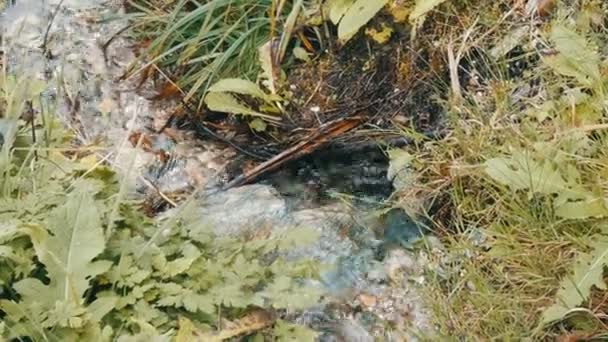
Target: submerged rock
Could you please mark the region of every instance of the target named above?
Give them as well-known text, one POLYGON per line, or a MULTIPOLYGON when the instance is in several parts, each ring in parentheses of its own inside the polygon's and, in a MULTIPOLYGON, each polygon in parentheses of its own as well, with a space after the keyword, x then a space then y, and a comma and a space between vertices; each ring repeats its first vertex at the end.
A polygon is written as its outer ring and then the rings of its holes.
POLYGON ((201 200, 201 208, 200 213, 202 221, 210 225, 218 235, 237 235, 245 232, 257 227, 264 227, 270 225, 281 225, 286 218, 287 211, 287 207, 285 202, 274 188, 262 185, 249 185, 228 190, 205 198, 201 200))

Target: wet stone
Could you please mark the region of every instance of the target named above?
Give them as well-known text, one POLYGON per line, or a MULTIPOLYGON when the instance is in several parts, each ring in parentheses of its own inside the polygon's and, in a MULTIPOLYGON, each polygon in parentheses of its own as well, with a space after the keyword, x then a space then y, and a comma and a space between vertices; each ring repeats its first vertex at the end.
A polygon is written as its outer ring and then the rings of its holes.
POLYGON ((273 223, 277 224, 283 221, 287 213, 286 203, 272 187, 261 185, 249 185, 228 190, 202 199, 200 215, 202 221, 212 226, 218 235, 239 235, 256 226, 262 226, 273 223))

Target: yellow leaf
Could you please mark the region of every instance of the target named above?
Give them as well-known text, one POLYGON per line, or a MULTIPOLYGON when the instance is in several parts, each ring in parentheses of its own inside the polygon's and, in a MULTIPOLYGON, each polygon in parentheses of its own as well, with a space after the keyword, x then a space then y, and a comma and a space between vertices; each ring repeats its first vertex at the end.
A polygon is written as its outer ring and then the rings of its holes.
POLYGON ((383 26, 381 31, 379 31, 373 28, 370 28, 366 30, 366 34, 372 38, 372 39, 380 44, 384 44, 389 41, 392 35, 393 31, 393 29, 385 24, 381 25, 383 26))
POLYGON ((400 23, 404 23, 407 21, 412 9, 411 7, 405 5, 403 0, 396 0, 390 3, 388 8, 388 12, 392 15, 395 22, 400 23))

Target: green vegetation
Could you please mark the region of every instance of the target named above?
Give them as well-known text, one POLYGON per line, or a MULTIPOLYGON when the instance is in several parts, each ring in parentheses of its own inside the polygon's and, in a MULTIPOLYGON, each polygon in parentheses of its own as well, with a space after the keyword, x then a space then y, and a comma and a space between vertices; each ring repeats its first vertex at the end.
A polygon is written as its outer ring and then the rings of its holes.
POLYGON ((173 71, 179 78, 176 82, 181 89, 187 89, 186 100, 205 92, 212 83, 220 78, 232 75, 255 78, 259 70, 257 59, 258 48, 276 34, 277 24, 288 9, 283 6, 277 8, 278 2, 270 0, 216 0, 200 2, 182 0, 173 2, 161 1, 136 1, 131 3, 132 11, 137 11, 141 18, 137 23, 136 38, 143 40, 152 38, 147 47, 146 61, 144 67, 146 77, 155 74, 157 70, 151 66, 156 66, 173 71))
MULTIPOLYGON (((444 105, 449 117, 450 133, 445 139, 426 143, 423 147, 411 151, 417 176, 415 192, 405 190, 401 197, 418 196, 435 199, 444 211, 436 217, 436 231, 443 236, 448 250, 436 254, 434 271, 429 274, 432 281, 425 291, 434 307, 436 322, 442 337, 509 340, 572 338, 607 338, 608 332, 605 269, 608 264, 608 206, 606 200, 606 163, 608 96, 606 3, 588 0, 579 11, 564 3, 556 9, 552 19, 538 22, 540 28, 534 36, 520 33, 521 28, 532 29, 528 24, 517 24, 513 16, 508 19, 508 26, 477 42, 478 46, 466 46, 491 28, 480 24, 469 28, 470 41, 463 36, 457 38, 465 49, 484 49, 489 59, 478 66, 486 71, 473 85, 460 85, 457 79, 451 79, 452 91, 444 105), (517 58, 500 55, 489 58, 505 44, 523 49, 517 58), (518 62, 525 66, 520 76, 508 77, 507 67, 518 62)), ((462 68, 451 75, 467 72, 462 68)))
MULTIPOLYGON (((426 207, 445 248, 430 250, 425 291, 438 330, 430 333, 430 340, 571 340, 608 338, 608 297, 606 278, 608 263, 608 31, 608 4, 600 0, 558 1, 489 1, 412 0, 254 1, 238 0, 174 1, 132 0, 135 38, 149 43, 133 73, 141 72, 145 78, 161 72, 184 97, 212 110, 252 117, 251 128, 264 132, 267 123, 283 119, 289 98, 286 67, 298 59, 322 69, 325 51, 308 51, 308 27, 321 47, 335 43, 337 51, 358 43, 367 50, 399 48, 425 56, 426 65, 400 64, 401 72, 425 79, 433 93, 420 100, 440 105, 445 117, 447 136, 434 140, 410 133, 414 144, 390 153, 413 172, 399 181, 395 204, 419 212, 426 207)), ((41 85, 22 86, 25 82, 3 74, 0 128, 4 141, 0 158, 0 331, 5 337, 39 340, 136 340, 159 337, 213 341, 251 334, 270 334, 280 339, 312 340, 316 333, 275 318, 271 309, 299 309, 318 300, 320 294, 299 282, 316 276, 319 265, 305 261, 293 264, 269 256, 315 238, 311 233, 257 240, 216 236, 196 216, 190 199, 173 216, 157 221, 141 216, 138 202, 128 198, 119 178, 86 147, 72 147, 70 133, 58 127, 47 110, 35 144, 30 140, 31 132, 19 118, 39 93, 41 85)))
MULTIPOLYGON (((434 230, 443 240, 447 250, 433 252, 426 293, 435 313, 438 335, 443 338, 490 339, 505 340, 606 337, 608 333, 605 269, 608 264, 608 207, 606 200, 606 161, 608 98, 608 9, 603 1, 373 1, 339 0, 320 2, 304 2, 297 28, 312 27, 321 39, 334 39, 345 48, 367 38, 358 33, 375 16, 366 35, 377 44, 389 44, 404 27, 409 31, 410 49, 428 57, 427 65, 405 65, 399 67, 409 74, 430 75, 432 94, 425 94, 443 107, 449 132, 442 140, 426 140, 414 135, 416 143, 397 154, 414 171, 396 194, 400 206, 433 207, 434 230), (320 33, 335 24, 338 37, 320 33)), ((278 99, 269 99, 268 93, 276 95, 285 85, 275 59, 269 62, 262 49, 260 55, 247 61, 261 60, 260 82, 245 86, 233 77, 254 79, 257 68, 247 62, 247 73, 235 73, 236 66, 228 67, 218 77, 228 77, 219 98, 213 88, 206 100, 209 109, 267 119, 262 109, 278 99), (263 100, 252 108, 251 101, 239 102, 243 95, 263 100)), ((249 46, 248 53, 255 54, 261 44, 274 38, 281 17, 272 14, 250 46, 239 40, 234 49, 249 46)), ((174 64, 180 54, 164 46, 147 57, 153 59, 164 53, 161 65, 174 64)), ((201 9, 216 1, 194 2, 182 1, 168 13, 193 13, 197 10, 184 11, 184 3, 201 9)), ((310 63, 310 58, 299 48, 307 42, 298 35, 292 54, 310 63)), ((189 97, 199 90, 203 99, 208 88, 192 86, 189 97)), ((194 84, 187 75, 176 82, 181 85, 194 84)), ((292 37, 293 26, 286 21, 287 37, 292 37)), ((184 40, 201 39, 192 34, 179 37, 184 40)), ((323 62, 316 60, 310 66, 323 68, 323 62)), ((195 66, 190 73, 209 72, 195 66)), ((272 1, 266 5, 270 8, 285 1, 272 1)), ((156 41, 164 41, 168 35, 159 35, 156 41)), ((207 75, 201 79, 210 84, 207 75)))
POLYGON ((287 235, 252 239, 216 235, 197 213, 192 199, 187 201, 169 218, 154 220, 142 215, 139 202, 129 198, 119 178, 109 167, 100 165, 98 157, 91 148, 72 146, 70 133, 57 124, 49 108, 45 108, 43 118, 36 119, 38 143, 33 143, 30 125, 19 119, 31 103, 36 110, 43 109, 37 99, 44 86, 3 74, 0 78, 0 127, 3 139, 0 165, 0 336, 10 339, 41 341, 119 341, 164 340, 174 337, 179 341, 191 341, 194 337, 206 341, 217 341, 274 326, 275 335, 291 338, 311 340, 315 333, 280 320, 271 313, 280 309, 301 309, 319 302, 319 291, 304 285, 302 280, 316 278, 318 265, 312 261, 286 262, 278 255, 294 246, 314 242, 317 235, 303 228, 287 235))

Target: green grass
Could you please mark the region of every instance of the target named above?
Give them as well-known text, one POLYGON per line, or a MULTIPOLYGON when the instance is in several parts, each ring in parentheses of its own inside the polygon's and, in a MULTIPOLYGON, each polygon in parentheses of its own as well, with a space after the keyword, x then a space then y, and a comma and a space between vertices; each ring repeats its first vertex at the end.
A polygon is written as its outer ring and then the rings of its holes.
MULTIPOLYGON (((567 278, 577 255, 589 252, 589 244, 608 231, 604 200, 608 178, 606 116, 608 112, 606 87, 608 82, 605 6, 595 1, 594 15, 604 15, 590 24, 585 19, 590 12, 578 11, 564 4, 557 8, 553 18, 540 23, 539 37, 525 37, 519 44, 527 50, 519 58, 535 57, 521 77, 513 78, 504 77, 507 59, 479 63, 490 70, 479 86, 460 85, 461 98, 452 93, 443 106, 449 114, 449 137, 414 150, 419 177, 416 192, 404 193, 403 197, 422 195, 444 203, 445 214, 436 220, 436 230, 442 233, 447 250, 433 254, 439 271, 430 272, 426 293, 434 312, 439 335, 445 338, 464 338, 468 340, 551 340, 577 330, 583 336, 604 336, 607 331, 605 296, 600 302, 592 298, 579 304, 591 313, 584 323, 566 318, 548 325, 541 322, 541 313, 553 303, 561 280, 567 278), (556 198, 567 197, 572 188, 594 194, 598 198, 585 204, 561 207, 556 198), (560 62, 556 65, 545 57, 547 53, 536 49, 533 39, 539 39, 575 65, 574 72, 560 62), (560 35, 552 34, 552 28, 564 24, 586 42, 569 52, 565 50, 577 44, 560 31, 560 35), (504 170, 493 169, 490 162, 511 160, 520 152, 526 155, 504 170), (515 99, 514 95, 531 84, 533 92, 515 99), (597 54, 597 70, 586 65, 597 54), (593 203, 601 203, 597 213, 591 210, 593 203), (572 98, 579 90, 588 95, 572 98), (555 186, 567 182, 571 188, 555 186)), ((486 53, 509 33, 509 27, 477 40, 485 31, 482 23, 468 39, 476 44, 464 47, 480 49, 486 53)), ((465 33, 451 38, 463 43, 465 33)), ((520 23, 516 16, 511 18, 513 28, 520 23)), ((491 9, 481 7, 480 12, 487 14, 491 9)))
MULTIPOLYGON (((184 91, 186 100, 193 98, 198 101, 212 83, 220 78, 228 76, 255 79, 259 70, 258 55, 258 48, 276 34, 274 28, 281 23, 281 15, 275 16, 277 1, 269 0, 216 0, 198 1, 181 0, 168 5, 163 1, 131 0, 132 11, 137 12, 136 27, 133 31, 136 39, 152 39, 144 54, 145 60, 137 71, 142 71, 153 65, 170 72, 174 82, 184 91)), ((283 13, 289 13, 284 8, 283 13)))

